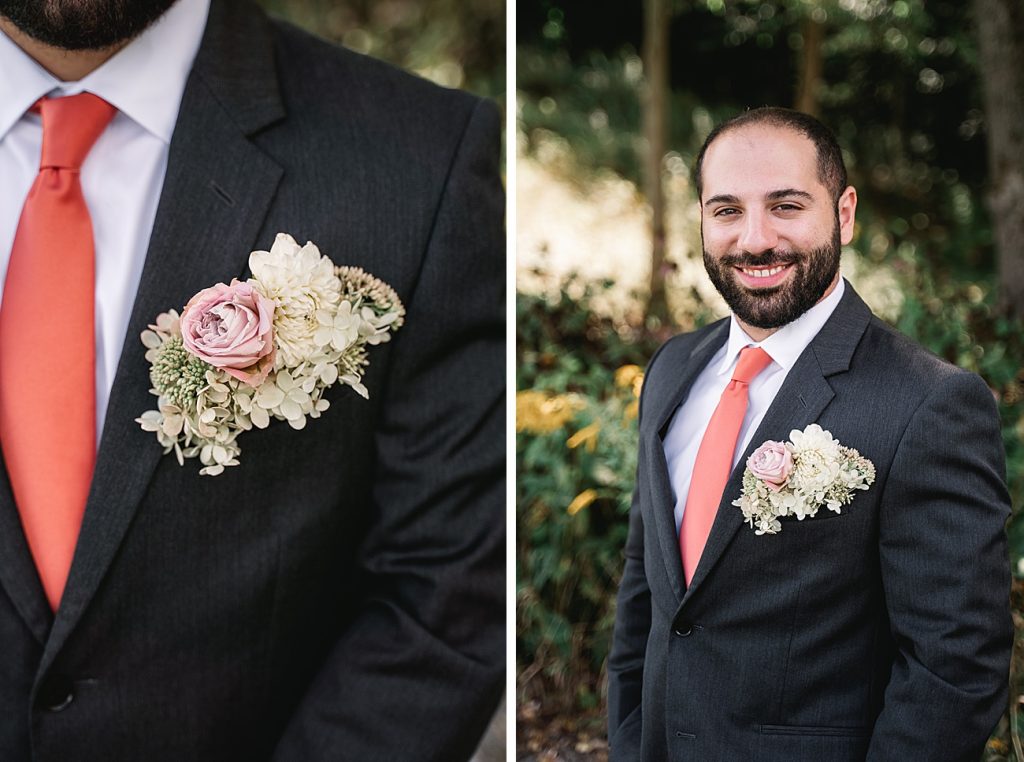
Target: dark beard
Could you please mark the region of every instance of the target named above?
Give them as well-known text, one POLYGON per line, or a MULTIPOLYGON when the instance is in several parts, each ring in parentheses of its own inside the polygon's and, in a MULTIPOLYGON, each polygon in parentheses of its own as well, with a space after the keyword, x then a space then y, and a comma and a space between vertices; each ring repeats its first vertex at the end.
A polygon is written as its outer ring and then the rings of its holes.
POLYGON ((797 319, 818 302, 834 279, 839 269, 841 252, 839 224, 834 227, 832 239, 829 243, 808 253, 772 250, 758 254, 729 254, 717 259, 704 250, 704 264, 711 280, 738 319, 749 325, 763 329, 779 328, 797 319), (787 281, 778 286, 751 291, 741 284, 733 269, 737 266, 758 267, 789 264, 793 263, 793 270, 787 281))
POLYGON ((0 0, 0 14, 11 22, 23 33, 47 45, 66 50, 95 50, 108 48, 136 37, 165 12, 176 0, 0 0))

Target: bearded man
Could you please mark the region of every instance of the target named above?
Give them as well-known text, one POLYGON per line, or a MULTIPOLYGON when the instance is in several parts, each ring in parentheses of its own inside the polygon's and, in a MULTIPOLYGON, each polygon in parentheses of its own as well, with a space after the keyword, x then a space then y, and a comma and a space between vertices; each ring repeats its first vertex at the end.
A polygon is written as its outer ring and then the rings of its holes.
POLYGON ((833 134, 811 116, 783 109, 761 107, 718 125, 701 149, 696 170, 706 271, 732 310, 731 317, 663 344, 647 368, 641 402, 639 462, 609 667, 609 731, 612 760, 748 760, 781 762, 921 759, 930 761, 977 760, 1005 705, 1012 630, 1008 607, 1009 571, 1004 525, 1010 511, 1000 430, 993 396, 980 377, 943 362, 877 319, 839 273, 840 249, 853 237, 857 199, 833 134))
MULTIPOLYGON (((0 0, 0 447, 0 758, 6 762, 223 762, 227 760, 456 760, 469 758, 499 699, 504 675, 504 245, 498 110, 489 102, 432 84, 279 23, 242 0, 0 0), (362 382, 368 401, 338 383, 324 394, 330 407, 308 423, 291 417, 245 433, 238 463, 200 475, 196 459, 179 464, 136 420, 156 404, 141 334, 163 312, 178 310, 203 289, 248 278, 249 252, 270 249, 278 232, 314 242, 337 265, 359 266, 392 287, 405 306, 404 323, 393 340, 370 348, 362 382)), ((239 329, 249 308, 230 305, 201 326, 210 343, 239 329)), ((312 336, 323 303, 303 297, 303 310, 285 316, 312 336)))

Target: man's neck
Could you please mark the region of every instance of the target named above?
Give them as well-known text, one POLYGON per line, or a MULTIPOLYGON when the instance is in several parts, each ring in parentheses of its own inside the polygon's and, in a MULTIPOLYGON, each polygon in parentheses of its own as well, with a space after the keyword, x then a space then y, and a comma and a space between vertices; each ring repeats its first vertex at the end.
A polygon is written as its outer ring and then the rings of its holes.
POLYGON ((5 17, 0 16, 0 30, 5 34, 28 55, 61 81, 72 82, 80 80, 99 67, 126 45, 126 41, 107 48, 95 50, 77 50, 71 51, 51 46, 34 39, 23 32, 5 17))

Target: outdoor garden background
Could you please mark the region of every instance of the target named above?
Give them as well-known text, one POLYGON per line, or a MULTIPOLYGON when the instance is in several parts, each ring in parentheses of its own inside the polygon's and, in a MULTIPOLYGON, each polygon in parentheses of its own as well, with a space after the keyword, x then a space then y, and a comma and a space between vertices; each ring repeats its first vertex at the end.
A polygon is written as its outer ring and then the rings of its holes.
MULTIPOLYGON (((693 157, 713 124, 747 107, 782 104, 814 113, 837 131, 859 199, 856 239, 844 252, 843 271, 878 314, 943 357, 983 376, 999 403, 1014 512, 1024 500, 1024 176, 1024 8, 1018 0, 650 0, 631 2, 519 0, 517 8, 517 186, 516 509, 518 758, 538 760, 607 759, 604 737, 605 668, 634 474, 637 399, 644 364, 663 338, 726 314, 723 304, 702 273, 698 216, 690 176, 693 157)), ((985 750, 985 760, 1024 760, 1020 742, 1021 660, 1015 652, 1008 711, 985 750)), ((1009 526, 1015 621, 1021 631, 1024 522, 1013 519, 1009 526)))

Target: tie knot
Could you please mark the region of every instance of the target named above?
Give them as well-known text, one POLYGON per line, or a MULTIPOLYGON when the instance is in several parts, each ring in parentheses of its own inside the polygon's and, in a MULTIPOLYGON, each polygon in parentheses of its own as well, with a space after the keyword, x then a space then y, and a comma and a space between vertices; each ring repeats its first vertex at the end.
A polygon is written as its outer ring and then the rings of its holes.
POLYGON ((772 362, 772 358, 761 348, 748 346, 741 350, 739 360, 731 379, 742 383, 748 384, 772 362))
POLYGON ((84 92, 76 95, 57 98, 43 98, 37 104, 43 122, 43 136, 40 169, 49 168, 79 170, 94 143, 116 113, 116 108, 97 96, 84 92))

